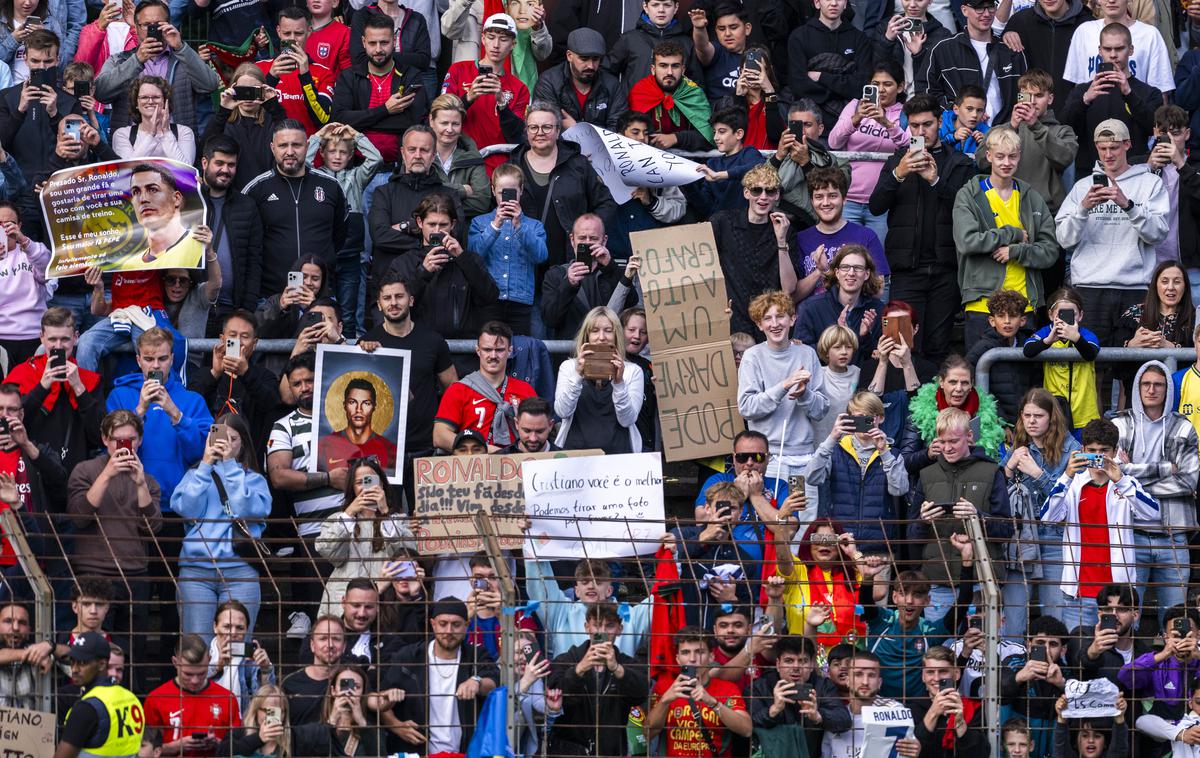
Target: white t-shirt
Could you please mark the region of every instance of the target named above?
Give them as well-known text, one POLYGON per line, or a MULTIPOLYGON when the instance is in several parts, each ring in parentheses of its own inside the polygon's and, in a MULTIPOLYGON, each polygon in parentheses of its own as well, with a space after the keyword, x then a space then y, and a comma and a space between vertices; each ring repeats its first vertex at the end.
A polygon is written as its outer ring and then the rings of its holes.
MULTIPOLYGON (((991 76, 986 84, 987 106, 987 115, 989 122, 994 118, 995 114, 999 113, 1003 106, 1003 100, 996 71, 994 69, 991 76)), ((970 39, 971 44, 979 60, 981 76, 986 76, 988 69, 988 56, 987 49, 989 42, 970 39)))
MULTIPOLYGON (((1129 70, 1135 78, 1166 93, 1176 89, 1168 53, 1161 34, 1154 26, 1135 20, 1130 28, 1134 49, 1129 61, 1129 70)), ((1107 23, 1103 18, 1081 24, 1073 34, 1063 76, 1068 81, 1078 84, 1091 80, 1101 59, 1099 52, 1100 32, 1107 23)))
MULTIPOLYGON (((822 737, 821 758, 871 758, 891 755, 896 740, 913 736, 913 724, 910 712, 906 721, 890 722, 886 725, 874 723, 867 724, 862 714, 852 714, 853 728, 838 734, 826 730, 822 737)), ((907 711, 902 704, 897 701, 878 697, 873 706, 864 707, 864 712, 870 710, 894 712, 907 711)))
POLYGON ((429 642, 428 653, 429 728, 429 754, 444 752, 455 753, 461 752, 462 730, 459 719, 455 694, 457 688, 458 668, 461 657, 461 648, 457 651, 454 663, 437 659, 434 653, 436 642, 429 642))

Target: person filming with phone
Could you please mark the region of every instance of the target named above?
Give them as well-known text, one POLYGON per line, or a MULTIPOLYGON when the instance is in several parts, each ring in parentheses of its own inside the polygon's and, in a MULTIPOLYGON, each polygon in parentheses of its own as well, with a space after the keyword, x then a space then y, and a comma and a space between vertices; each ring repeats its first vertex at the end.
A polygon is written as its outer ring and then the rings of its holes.
POLYGON ((541 316, 548 336, 558 339, 573 339, 590 309, 607 305, 616 313, 637 303, 636 293, 618 287, 636 272, 627 265, 623 273, 608 247, 609 240, 604 220, 594 213, 587 212, 575 219, 568 237, 569 245, 574 254, 573 259, 553 266, 544 273, 542 284, 541 316))

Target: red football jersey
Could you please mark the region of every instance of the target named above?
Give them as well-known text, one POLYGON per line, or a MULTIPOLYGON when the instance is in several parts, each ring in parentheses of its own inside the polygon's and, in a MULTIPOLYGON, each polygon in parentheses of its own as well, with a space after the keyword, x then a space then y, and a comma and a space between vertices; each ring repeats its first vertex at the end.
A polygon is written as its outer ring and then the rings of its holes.
MULTIPOLYGON (((145 699, 144 706, 146 725, 160 728, 164 743, 176 741, 194 733, 205 732, 219 740, 232 728, 240 727, 242 722, 237 701, 230 691, 210 681, 202 692, 193 694, 181 691, 173 678, 152 691, 145 699)), ((187 756, 198 756, 202 753, 186 753, 187 756)))
MULTIPOLYGON (((309 92, 303 87, 298 73, 294 71, 284 75, 275 86, 278 91, 278 98, 288 117, 297 120, 305 126, 306 134, 311 135, 322 126, 315 121, 309 110, 309 102, 316 109, 322 109, 330 106, 317 104, 316 95, 323 95, 331 100, 334 76, 328 68, 314 61, 310 61, 309 70, 316 91, 309 92)), ((256 62, 259 68, 268 76, 273 60, 256 62)))
POLYGON ((120 271, 113 274, 111 286, 112 301, 111 305, 114 310, 130 306, 164 309, 164 299, 160 270, 145 270, 143 271, 120 271))
MULTIPOLYGON (((675 758, 716 758, 705 739, 704 732, 697 726, 695 715, 687 698, 678 698, 670 706, 663 734, 666 741, 666 755, 675 758)), ((721 757, 728 758, 732 750, 732 735, 722 723, 715 709, 697 702, 695 707, 721 757)), ((712 697, 731 710, 746 712, 746 705, 739 689, 733 682, 711 678, 704 688, 712 697)), ((665 677, 657 680, 649 702, 652 710, 671 685, 675 679, 665 677)))
POLYGON ((329 70, 333 77, 330 82, 331 87, 340 73, 351 65, 349 48, 350 44, 350 28, 341 22, 332 21, 319 29, 313 29, 306 44, 306 51, 314 63, 318 64, 329 70))
MULTIPOLYGON (((500 73, 501 91, 498 95, 482 95, 469 105, 463 124, 463 133, 472 138, 478 148, 509 142, 504 136, 496 109, 498 97, 504 100, 515 115, 524 120, 530 99, 530 94, 525 84, 518 78, 505 70, 500 73)), ((450 66, 443 83, 443 93, 454 94, 464 100, 468 87, 478 75, 477 61, 459 61, 450 66)), ((485 157, 485 165, 489 174, 497 166, 507 161, 507 156, 504 152, 485 157)))
MULTIPOLYGON (((489 444, 494 444, 492 437, 492 421, 496 409, 496 405, 462 382, 454 382, 443 395, 437 413, 436 420, 447 422, 460 431, 467 428, 475 429, 485 436, 489 444)), ((515 408, 522 400, 538 396, 531 385, 521 380, 509 377, 501 390, 502 397, 515 408)))

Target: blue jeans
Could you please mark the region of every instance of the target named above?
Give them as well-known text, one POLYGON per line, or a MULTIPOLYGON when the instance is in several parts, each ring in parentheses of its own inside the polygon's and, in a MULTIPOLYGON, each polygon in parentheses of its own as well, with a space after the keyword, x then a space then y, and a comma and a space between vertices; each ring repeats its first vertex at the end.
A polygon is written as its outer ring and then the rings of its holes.
POLYGON ((1042 613, 1062 620, 1061 611, 1063 595, 1061 589, 1063 545, 1063 527, 1041 525, 1038 530, 1040 545, 1040 561, 1043 577, 1038 581, 1037 598, 1042 607, 1042 613))
POLYGON ((954 587, 945 585, 933 585, 930 589, 929 598, 930 602, 923 613, 927 620, 934 622, 945 617, 955 603, 957 594, 954 587))
POLYGON ((1082 627, 1088 631, 1092 630, 1098 622, 1098 608, 1094 598, 1082 597, 1073 598, 1060 591, 1061 601, 1061 619, 1069 632, 1073 632, 1078 627, 1082 627))
POLYGON ((359 318, 359 302, 362 267, 361 262, 365 232, 365 223, 360 223, 359 213, 352 212, 348 214, 347 234, 345 242, 336 257, 336 271, 337 297, 343 323, 343 333, 348 339, 356 337, 364 331, 362 322, 359 318))
POLYGON ((844 218, 867 227, 876 233, 882 246, 888 230, 888 213, 876 216, 871 213, 867 204, 847 200, 844 205, 843 214, 844 218))
POLYGON ((1001 584, 1003 615, 1001 626, 1001 637, 1006 640, 1023 644, 1026 635, 1030 587, 1024 574, 1010 571, 1008 579, 1001 584))
POLYGON ((1194 304, 1195 303, 1200 301, 1200 269, 1194 268, 1187 268, 1187 272, 1194 304))
POLYGON ((179 569, 178 588, 178 599, 182 633, 199 634, 209 643, 213 636, 213 624, 217 607, 227 600, 238 600, 246 606, 250 614, 247 636, 248 641, 253 633, 261 599, 261 589, 257 572, 245 563, 234 564, 225 564, 220 567, 185 564, 179 569))
MULTIPOLYGON (((103 318, 81 335, 76 347, 76 359, 79 367, 99 373, 101 361, 118 347, 127 342, 135 343, 144 330, 132 323, 128 332, 116 330, 109 318, 103 318)), ((174 335, 172 371, 186 385, 187 339, 175 330, 164 312, 156 312, 156 320, 160 326, 169 330, 174 335)))
POLYGON ((1161 626, 1166 609, 1186 602, 1186 591, 1190 573, 1189 552, 1186 534, 1179 533, 1171 535, 1152 536, 1135 531, 1134 538, 1136 561, 1136 582, 1143 608, 1145 608, 1147 590, 1153 586, 1158 605, 1158 618, 1161 626))

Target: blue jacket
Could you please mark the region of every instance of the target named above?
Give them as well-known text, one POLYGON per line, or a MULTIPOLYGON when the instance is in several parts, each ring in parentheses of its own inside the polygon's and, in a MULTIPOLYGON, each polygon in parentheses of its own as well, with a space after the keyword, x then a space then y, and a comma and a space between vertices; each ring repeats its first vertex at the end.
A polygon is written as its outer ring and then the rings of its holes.
MULTIPOLYGON (((144 418, 144 434, 139 454, 146 472, 152 475, 159 484, 164 511, 187 468, 202 458, 207 434, 213 420, 203 397, 186 389, 173 373, 166 382, 167 392, 182 414, 178 424, 172 424, 169 415, 157 404, 151 405, 144 418)), ((140 372, 119 376, 107 398, 106 411, 121 409, 136 411, 144 379, 140 372)))
POLYGON ((511 221, 506 219, 498 231, 491 225, 497 211, 493 210, 472 220, 468 237, 468 249, 483 258, 489 272, 499 288, 499 299, 529 305, 533 304, 537 266, 547 260, 548 253, 545 229, 540 221, 523 215, 519 228, 514 230, 511 221))
POLYGON ((525 381, 533 387, 539 397, 552 398, 555 392, 557 373, 545 344, 542 340, 524 335, 514 335, 512 343, 512 354, 508 366, 508 375, 525 381))
POLYGON ((180 565, 196 565, 212 568, 214 560, 229 563, 244 563, 233 550, 233 542, 240 532, 226 513, 213 479, 214 470, 220 476, 228 497, 228 507, 234 516, 244 520, 254 537, 260 537, 265 527, 263 520, 270 514, 272 501, 266 479, 258 473, 245 470, 235 461, 221 460, 215 466, 203 461, 186 473, 175 489, 170 502, 170 508, 188 522, 180 556, 180 565))
MULTIPOLYGON (((843 309, 842 305, 837 298, 837 290, 836 286, 823 293, 807 298, 800 306, 792 335, 814 349, 822 332, 827 328, 837 323, 843 309)), ((849 313, 846 320, 847 326, 858 335, 860 326, 867 310, 876 309, 876 317, 874 323, 866 336, 859 338, 859 346, 852 362, 859 366, 863 359, 871 357, 882 331, 882 320, 885 304, 876 298, 860 298, 859 302, 849 313)))
MULTIPOLYGON (((964 142, 957 142, 954 137, 956 116, 952 109, 943 112, 942 121, 939 131, 939 141, 953 147, 957 152, 973 155, 984 146, 976 142, 974 136, 968 136, 964 142)), ((990 127, 987 121, 981 121, 974 129, 986 135, 990 127)))
POLYGON ((684 186, 684 191, 690 208, 698 218, 706 218, 717 211, 748 207, 742 192, 741 180, 750 169, 759 164, 764 163, 765 159, 759 150, 746 146, 740 151, 730 156, 723 155, 707 160, 707 166, 714 172, 728 171, 729 179, 712 182, 703 179, 684 186))
MULTIPOLYGON (((830 461, 830 468, 826 481, 832 497, 820 499, 817 518, 830 518, 853 530, 858 548, 865 552, 883 551, 885 542, 897 539, 900 535, 899 526, 894 522, 897 518, 895 499, 889 494, 887 479, 880 456, 873 454, 864 472, 854 455, 839 443, 834 449, 830 461)), ((903 466, 903 462, 898 460, 896 465, 903 466)))

